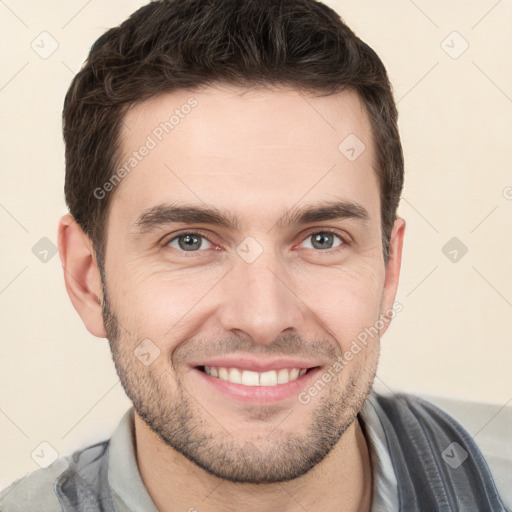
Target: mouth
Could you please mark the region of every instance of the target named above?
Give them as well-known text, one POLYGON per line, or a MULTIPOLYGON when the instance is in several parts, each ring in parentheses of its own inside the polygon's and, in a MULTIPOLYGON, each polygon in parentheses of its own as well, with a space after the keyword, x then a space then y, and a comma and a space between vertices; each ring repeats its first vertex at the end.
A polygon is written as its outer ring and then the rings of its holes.
POLYGON ((205 386, 204 396, 211 396, 212 392, 239 402, 263 405, 269 403, 297 398, 300 392, 304 390, 316 377, 321 370, 322 366, 311 366, 303 362, 296 362, 292 365, 273 364, 274 368, 262 368, 257 365, 243 364, 236 365, 225 363, 193 365, 192 372, 196 379, 196 385, 205 386))

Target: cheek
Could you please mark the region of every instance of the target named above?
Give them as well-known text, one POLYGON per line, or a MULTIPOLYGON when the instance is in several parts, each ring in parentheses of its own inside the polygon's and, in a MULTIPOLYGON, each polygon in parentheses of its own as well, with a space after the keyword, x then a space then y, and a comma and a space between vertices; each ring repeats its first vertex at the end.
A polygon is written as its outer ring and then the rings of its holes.
POLYGON ((153 340, 164 350, 168 350, 172 341, 188 335, 192 319, 212 305, 208 300, 208 293, 222 277, 223 272, 218 270, 207 273, 198 269, 179 270, 175 272, 155 267, 142 271, 134 268, 134 272, 129 275, 125 273, 121 282, 119 300, 123 306, 121 310, 129 331, 138 338, 148 338, 153 340))
POLYGON ((361 265, 355 268, 326 269, 325 272, 317 272, 313 287, 310 279, 307 285, 305 281, 298 294, 324 324, 323 326, 329 333, 335 337, 342 351, 349 349, 352 343, 361 333, 375 325, 379 317, 383 283, 383 277, 374 271, 376 267, 361 265))

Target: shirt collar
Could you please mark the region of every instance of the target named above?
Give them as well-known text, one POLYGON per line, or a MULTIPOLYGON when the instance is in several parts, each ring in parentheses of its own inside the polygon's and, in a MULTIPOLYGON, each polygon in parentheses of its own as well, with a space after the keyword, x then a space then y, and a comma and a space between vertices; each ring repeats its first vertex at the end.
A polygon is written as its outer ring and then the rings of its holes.
POLYGON ((124 415, 110 440, 108 478, 112 493, 112 497, 116 512, 159 512, 143 483, 136 460, 134 418, 134 410, 132 406, 124 415))
POLYGON ((385 434, 379 415, 380 408, 375 398, 375 393, 372 389, 358 415, 365 429, 365 435, 369 448, 372 466, 373 482, 373 498, 371 512, 387 512, 399 510, 398 497, 398 485, 395 473, 393 467, 385 434))

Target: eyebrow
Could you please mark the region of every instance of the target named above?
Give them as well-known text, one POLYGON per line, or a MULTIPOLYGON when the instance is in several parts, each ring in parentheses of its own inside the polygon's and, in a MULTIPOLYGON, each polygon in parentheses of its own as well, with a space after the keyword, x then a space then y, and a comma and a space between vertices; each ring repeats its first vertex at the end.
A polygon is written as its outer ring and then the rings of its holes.
MULTIPOLYGON (((174 203, 164 203, 143 210, 134 223, 131 235, 137 236, 149 233, 159 228, 175 223, 194 224, 211 224, 231 229, 240 232, 241 224, 238 216, 229 211, 210 206, 181 205, 174 203)), ((320 221, 334 220, 353 219, 368 223, 370 217, 368 211, 361 204, 350 201, 324 201, 319 204, 310 205, 290 210, 283 215, 271 229, 277 226, 280 229, 287 227, 292 227, 320 221)))

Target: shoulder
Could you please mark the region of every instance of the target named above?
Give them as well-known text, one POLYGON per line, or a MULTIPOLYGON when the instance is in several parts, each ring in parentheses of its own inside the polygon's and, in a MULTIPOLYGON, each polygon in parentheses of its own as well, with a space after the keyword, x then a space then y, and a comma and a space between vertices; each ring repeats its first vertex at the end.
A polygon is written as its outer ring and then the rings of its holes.
POLYGON ((501 455, 503 460, 512 463, 511 441, 509 436, 512 419, 512 408, 504 405, 425 395, 420 396, 402 392, 390 395, 372 393, 373 403, 377 402, 383 421, 390 420, 395 430, 412 429, 421 429, 424 435, 428 437, 433 437, 437 434, 446 433, 452 438, 472 439, 471 446, 477 447, 484 453, 491 453, 495 455, 501 455))
POLYGON ((488 495, 499 494, 508 508, 512 507, 512 497, 509 482, 512 469, 512 443, 510 439, 511 409, 502 405, 430 396, 420 396, 401 392, 394 394, 372 394, 372 402, 376 408, 382 423, 391 452, 400 455, 394 459, 397 467, 414 466, 416 473, 423 466, 433 472, 438 472, 444 480, 450 479, 473 489, 486 487, 488 495))
POLYGON ((29 512, 38 510, 42 510, 50 512, 60 512, 62 508, 54 490, 54 485, 57 480, 69 467, 69 463, 66 457, 61 457, 46 468, 38 469, 13 482, 5 489, 0 494, 0 510, 7 512, 29 512))
POLYGON ((510 485, 512 472, 512 438, 511 434, 512 418, 512 407, 510 401, 504 404, 483 402, 476 400, 464 400, 453 398, 425 395, 423 398, 441 409, 462 425, 479 448, 492 474, 500 495, 510 509, 512 510, 512 486, 510 485))
POLYGON ((13 482, 6 488, 0 492, 0 511, 5 512, 32 512, 44 510, 46 512, 62 512, 62 506, 57 493, 59 488, 76 478, 95 464, 105 453, 109 440, 86 447, 67 456, 60 457, 46 468, 38 469, 13 482))
POLYGON ((461 442, 474 457, 481 458, 480 451, 474 439, 475 432, 469 433, 469 425, 467 420, 471 417, 472 425, 482 422, 482 409, 475 408, 475 404, 464 405, 464 401, 452 400, 453 407, 446 407, 446 403, 441 400, 434 404, 431 397, 427 398, 412 394, 402 392, 393 394, 382 394, 374 393, 372 397, 379 410, 379 416, 390 438, 396 440, 400 445, 415 446, 419 447, 423 444, 427 444, 445 457, 445 449, 452 443, 461 442), (464 425, 449 412, 456 409, 460 411, 473 412, 470 416, 458 415, 459 420, 465 418, 464 425))
MULTIPOLYGON (((423 397, 413 394, 400 392, 393 394, 381 394, 375 393, 373 397, 381 412, 381 418, 388 422, 387 426, 392 428, 395 432, 408 432, 417 431, 427 438, 458 439, 467 439, 473 441, 468 429, 467 421, 463 421, 465 427, 451 413, 452 407, 446 407, 446 402, 440 399, 434 403, 432 397, 423 397)), ((467 411, 473 410, 471 417, 473 421, 482 419, 478 414, 482 410, 475 410, 473 404, 464 405, 464 401, 455 400, 451 402, 461 410, 465 407, 467 411)), ((474 446, 471 441, 470 446, 474 446)))

